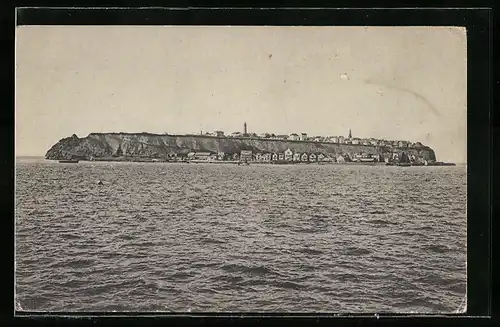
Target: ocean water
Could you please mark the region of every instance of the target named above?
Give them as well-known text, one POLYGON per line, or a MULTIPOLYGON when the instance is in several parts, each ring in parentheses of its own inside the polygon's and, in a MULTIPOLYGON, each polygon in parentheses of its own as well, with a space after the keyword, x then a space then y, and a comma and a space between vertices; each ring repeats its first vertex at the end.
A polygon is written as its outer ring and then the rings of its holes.
POLYGON ((451 313, 463 306, 466 292, 466 167, 400 167, 345 165, 274 166, 257 164, 249 166, 198 164, 80 162, 76 165, 30 159, 18 159, 16 163, 15 298, 17 310, 82 312, 92 311, 232 312, 451 313))

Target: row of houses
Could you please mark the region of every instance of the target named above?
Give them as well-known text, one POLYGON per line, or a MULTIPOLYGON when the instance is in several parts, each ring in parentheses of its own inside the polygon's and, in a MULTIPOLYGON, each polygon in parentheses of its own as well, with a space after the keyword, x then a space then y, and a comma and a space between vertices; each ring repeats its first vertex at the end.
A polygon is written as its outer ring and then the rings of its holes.
POLYGON ((192 152, 187 155, 188 160, 221 161, 228 161, 267 162, 282 162, 286 161, 291 162, 338 162, 361 161, 380 161, 384 160, 377 155, 363 154, 357 154, 352 156, 352 158, 346 153, 336 154, 313 153, 297 152, 288 149, 284 152, 278 153, 254 153, 250 150, 243 150, 238 153, 228 153, 220 152, 216 153, 204 152, 192 152))
POLYGON ((275 140, 300 141, 343 144, 361 145, 370 146, 379 146, 392 147, 407 148, 405 147, 414 148, 421 148, 425 146, 420 142, 413 143, 409 141, 399 140, 387 140, 371 138, 343 137, 345 136, 309 136, 305 133, 301 133, 299 134, 295 133, 283 135, 279 135, 268 133, 257 134, 255 133, 247 133, 235 132, 226 136, 223 131, 216 131, 212 133, 205 133, 206 136, 223 137, 235 137, 239 138, 243 137, 268 139, 275 140))
MULTIPOLYGON (((168 160, 179 161, 188 161, 192 160, 203 161, 236 161, 259 162, 338 162, 385 162, 398 161, 401 154, 396 152, 392 153, 387 153, 383 155, 379 154, 357 153, 353 154, 345 153, 334 154, 314 153, 296 152, 288 149, 284 152, 277 153, 261 152, 254 153, 250 150, 243 150, 238 153, 212 152, 191 152, 186 155, 171 153, 168 156, 168 160)), ((417 157, 413 154, 407 154, 409 162, 425 162, 424 158, 417 157)))

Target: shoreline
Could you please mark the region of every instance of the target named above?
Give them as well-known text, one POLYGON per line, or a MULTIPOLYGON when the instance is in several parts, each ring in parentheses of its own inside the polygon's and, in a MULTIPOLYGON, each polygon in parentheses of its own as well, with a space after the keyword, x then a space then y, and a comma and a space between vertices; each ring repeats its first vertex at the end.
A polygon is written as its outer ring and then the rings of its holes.
MULTIPOLYGON (((296 162, 292 161, 288 162, 287 161, 271 162, 259 162, 251 161, 247 163, 233 160, 229 161, 188 160, 184 161, 174 160, 171 161, 167 160, 158 160, 147 158, 95 158, 94 160, 82 159, 77 162, 125 162, 141 163, 164 164, 171 164, 175 163, 182 164, 208 164, 231 165, 239 165, 243 166, 250 165, 278 165, 282 166, 305 165, 352 165, 375 166, 413 167, 425 167, 448 166, 454 166, 458 165, 454 163, 438 162, 426 165, 422 164, 399 165, 395 163, 377 162, 333 162, 329 161, 323 162, 296 162)), ((58 159, 49 159, 43 158, 44 160, 63 163, 58 159)))

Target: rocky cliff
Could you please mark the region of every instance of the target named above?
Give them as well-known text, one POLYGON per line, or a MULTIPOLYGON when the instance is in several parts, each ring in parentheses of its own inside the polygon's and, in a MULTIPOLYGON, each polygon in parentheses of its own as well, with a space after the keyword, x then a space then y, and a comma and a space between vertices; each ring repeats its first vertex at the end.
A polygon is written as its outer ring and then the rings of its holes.
POLYGON ((84 138, 80 138, 74 134, 70 137, 62 139, 47 152, 45 158, 55 160, 76 158, 87 159, 91 158, 130 157, 165 158, 170 154, 185 155, 190 152, 195 151, 238 153, 242 150, 250 150, 263 153, 279 153, 291 148, 292 152, 320 153, 334 155, 343 153, 351 156, 358 153, 379 154, 386 157, 395 152, 399 153, 403 152, 414 155, 422 160, 435 160, 435 153, 431 148, 424 146, 417 148, 396 148, 381 146, 372 146, 311 142, 274 140, 258 138, 242 138, 216 137, 196 135, 175 135, 140 133, 92 133, 84 138))

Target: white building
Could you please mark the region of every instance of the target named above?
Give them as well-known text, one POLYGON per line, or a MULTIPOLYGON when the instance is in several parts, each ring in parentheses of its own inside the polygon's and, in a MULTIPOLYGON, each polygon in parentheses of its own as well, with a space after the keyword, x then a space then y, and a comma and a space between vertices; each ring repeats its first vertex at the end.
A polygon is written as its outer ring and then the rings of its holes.
POLYGON ((346 158, 341 154, 339 154, 336 158, 336 162, 342 163, 346 162, 346 158))
POLYGON ((240 153, 240 160, 243 161, 251 161, 252 159, 252 151, 250 150, 242 150, 240 153))

